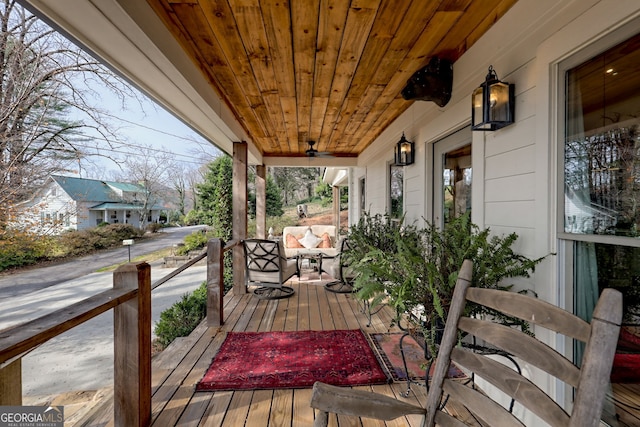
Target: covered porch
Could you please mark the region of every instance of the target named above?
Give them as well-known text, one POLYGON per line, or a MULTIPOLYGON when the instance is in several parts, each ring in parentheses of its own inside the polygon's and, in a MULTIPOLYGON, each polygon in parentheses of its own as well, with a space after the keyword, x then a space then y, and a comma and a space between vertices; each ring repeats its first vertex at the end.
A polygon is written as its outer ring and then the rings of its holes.
MULTIPOLYGON (((473 147, 473 221, 498 233, 517 232, 522 238, 519 249, 526 254, 567 253, 570 248, 558 243, 564 237, 558 228, 562 209, 561 145, 563 100, 560 68, 566 58, 603 37, 609 46, 638 32, 630 29, 640 16, 637 4, 604 0, 541 3, 533 0, 476 1, 406 2, 356 1, 339 3, 314 1, 310 7, 294 2, 115 0, 99 4, 24 0, 26 5, 82 44, 234 158, 234 241, 247 237, 247 165, 256 165, 257 237, 265 237, 264 197, 267 166, 337 166, 349 168, 350 223, 357 221, 356 212, 389 212, 389 169, 393 162, 393 149, 401 134, 416 142, 416 163, 404 169, 404 211, 409 219, 437 219, 444 209, 436 205, 439 174, 436 170, 439 145, 459 143, 445 140, 468 128, 471 120, 470 96, 492 64, 505 80, 517 83, 515 125, 498 132, 471 132, 464 142, 473 147), (426 66, 431 57, 447 58, 453 62, 453 91, 448 106, 404 99, 400 94, 412 74, 426 66)), ((255 301, 245 290, 240 250, 234 250, 234 288, 224 303, 226 322, 220 329, 201 326, 197 335, 182 341, 183 349, 162 358, 153 379, 153 415, 156 425, 200 423, 235 425, 257 417, 271 425, 305 423, 311 414, 302 390, 282 391, 194 393, 193 388, 227 331, 312 329, 319 321, 323 330, 341 324, 363 325, 349 296, 324 296, 321 289, 299 289, 294 299, 268 303, 255 301)), ((547 261, 523 287, 535 288, 542 298, 572 310, 573 287, 568 275, 570 256, 547 261)), ((631 413, 639 408, 637 385, 620 386, 619 425, 638 425, 631 413)), ((538 379, 561 399, 571 401, 546 378, 538 379)), ((571 353, 570 348, 549 335, 546 341, 571 353)), ((389 324, 377 318, 378 326, 389 324)))

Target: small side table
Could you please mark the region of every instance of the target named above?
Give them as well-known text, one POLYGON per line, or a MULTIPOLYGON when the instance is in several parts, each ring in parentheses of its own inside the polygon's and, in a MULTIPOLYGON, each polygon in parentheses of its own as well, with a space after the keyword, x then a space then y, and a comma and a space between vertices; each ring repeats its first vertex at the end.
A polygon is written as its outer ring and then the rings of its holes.
POLYGON ((316 271, 316 268, 319 273, 321 272, 322 253, 318 251, 300 251, 297 256, 297 263, 298 271, 302 272, 303 268, 303 264, 305 260, 308 262, 309 266, 308 270, 316 271), (315 263, 315 267, 312 268, 312 263, 315 263))

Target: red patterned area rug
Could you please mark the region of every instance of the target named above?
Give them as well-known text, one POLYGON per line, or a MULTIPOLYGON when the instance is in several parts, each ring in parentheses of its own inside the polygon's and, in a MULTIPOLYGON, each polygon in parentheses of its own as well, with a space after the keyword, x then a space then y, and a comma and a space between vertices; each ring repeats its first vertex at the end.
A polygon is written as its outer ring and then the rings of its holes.
POLYGON ((321 381, 332 385, 347 386, 379 384, 389 383, 389 379, 377 359, 363 332, 359 330, 337 330, 333 331, 257 332, 229 332, 220 349, 203 378, 195 389, 199 391, 222 390, 244 390, 312 387, 315 381, 321 381))
MULTIPOLYGON (((419 379, 425 379, 425 373, 428 362, 425 357, 425 351, 411 336, 407 336, 403 339, 403 333, 377 333, 371 334, 371 338, 383 361, 387 370, 395 381, 407 381, 407 373, 405 370, 400 349, 400 342, 402 338, 402 348, 404 352, 409 378, 414 380, 419 379)), ((464 378, 465 375, 457 366, 451 365, 448 376, 450 378, 464 378)), ((434 366, 430 367, 433 371, 434 366)))

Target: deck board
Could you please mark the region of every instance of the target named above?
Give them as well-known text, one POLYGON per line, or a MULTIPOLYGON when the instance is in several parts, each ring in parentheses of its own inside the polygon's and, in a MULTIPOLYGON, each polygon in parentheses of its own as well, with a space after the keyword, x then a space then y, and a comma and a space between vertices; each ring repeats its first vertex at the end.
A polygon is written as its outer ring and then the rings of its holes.
MULTIPOLYGON (((311 389, 290 389, 276 390, 195 392, 195 386, 202 377, 222 344, 228 332, 360 329, 367 333, 400 332, 399 326, 391 324, 394 314, 388 307, 373 310, 370 327, 362 304, 350 294, 338 294, 326 291, 320 281, 300 282, 294 280, 289 282, 296 291, 293 297, 281 300, 260 300, 251 293, 236 296, 231 293, 225 296, 223 326, 210 328, 203 321, 189 337, 182 338, 152 361, 152 417, 154 426, 212 426, 235 427, 239 425, 272 427, 277 426, 305 426, 313 424, 314 413, 310 405, 311 389)), ((615 384, 613 389, 618 401, 626 404, 617 410, 619 427, 640 425, 638 406, 639 386, 615 384)), ((331 415, 328 426, 386 427, 401 426, 419 427, 423 417, 414 415, 386 422, 370 419, 331 415)), ((398 382, 393 384, 357 387, 366 390, 370 390, 420 405, 426 401, 426 388, 412 385, 413 393, 407 398, 400 396, 406 389, 406 382, 398 382)), ((113 426, 113 403, 102 405, 101 410, 85 418, 86 422, 77 425, 113 426)))

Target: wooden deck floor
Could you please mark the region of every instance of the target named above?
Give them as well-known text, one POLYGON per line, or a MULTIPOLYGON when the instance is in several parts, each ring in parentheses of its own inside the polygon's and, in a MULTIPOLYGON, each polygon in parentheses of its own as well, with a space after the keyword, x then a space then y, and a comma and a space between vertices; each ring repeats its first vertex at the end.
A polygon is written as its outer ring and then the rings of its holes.
MULTIPOLYGON (((229 295, 225 297, 224 326, 220 328, 209 328, 203 323, 188 337, 178 339, 166 350, 153 360, 152 381, 153 392, 152 411, 153 426, 208 426, 233 427, 312 426, 315 415, 309 405, 311 389, 278 390, 195 392, 195 386, 202 377, 222 343, 228 331, 279 331, 353 329, 360 328, 367 332, 398 332, 396 327, 391 328, 391 310, 384 309, 373 315, 371 324, 352 295, 327 292, 319 281, 301 282, 294 280, 292 285, 297 292, 289 299, 268 301, 260 300, 250 293, 239 296, 229 295)), ((329 426, 416 426, 420 426, 422 416, 412 416, 387 422, 332 415, 329 426)), ((359 387, 419 404, 426 401, 424 387, 412 387, 416 394, 406 399, 399 394, 406 389, 406 382, 398 382, 388 385, 359 387)), ((111 401, 92 413, 77 425, 90 426, 113 426, 113 407, 111 401)), ((640 411, 629 410, 628 406, 621 411, 618 407, 618 427, 640 425, 640 411)), ((617 393, 628 393, 632 396, 631 405, 637 407, 638 390, 617 388, 617 393)), ((624 402, 630 402, 627 394, 624 402)))
MULTIPOLYGON (((295 280, 291 283, 296 292, 292 298, 270 301, 260 300, 250 293, 240 296, 226 295, 224 312, 225 324, 220 328, 209 328, 203 323, 188 337, 179 339, 153 361, 152 379, 153 395, 152 417, 154 426, 219 426, 224 427, 253 426, 309 426, 313 424, 314 414, 310 405, 311 389, 294 389, 278 390, 195 392, 195 386, 202 377, 222 343, 228 331, 280 331, 354 329, 360 328, 367 332, 392 332, 400 329, 389 327, 391 320, 390 310, 382 310, 373 315, 369 327, 367 317, 352 295, 327 292, 319 281, 301 282, 295 280)), ((413 416, 386 423, 374 420, 341 417, 340 422, 335 415, 329 426, 420 426, 421 417, 413 416)), ((106 405, 81 422, 86 426, 113 426, 112 405, 106 405)), ((399 393, 406 389, 406 383, 400 382, 393 384, 358 388, 371 390, 400 398, 399 393)), ((425 402, 424 388, 412 387, 418 395, 406 399, 415 403, 425 402)))

